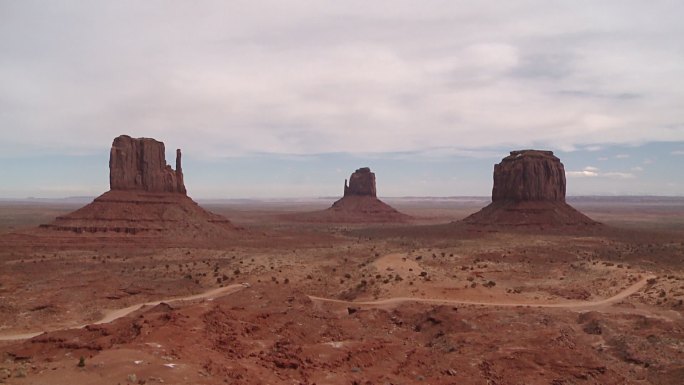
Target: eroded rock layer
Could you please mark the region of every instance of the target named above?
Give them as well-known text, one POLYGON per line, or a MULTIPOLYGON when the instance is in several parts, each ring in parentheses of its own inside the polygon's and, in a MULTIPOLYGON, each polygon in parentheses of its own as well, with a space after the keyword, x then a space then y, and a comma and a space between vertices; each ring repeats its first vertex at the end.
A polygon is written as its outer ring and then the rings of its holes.
POLYGON ((62 231, 77 234, 92 234, 113 236, 120 235, 139 235, 185 237, 187 238, 220 237, 235 229, 228 219, 203 209, 195 202, 184 194, 172 193, 153 193, 137 191, 113 191, 105 192, 91 203, 71 213, 56 218, 53 223, 40 226, 44 229, 62 231))
POLYGON ((530 226, 549 227, 562 226, 593 225, 597 223, 575 209, 565 202, 566 184, 564 166, 556 156, 550 151, 527 150, 511 151, 509 155, 494 167, 494 186, 492 192, 492 203, 476 213, 464 219, 465 223, 480 225, 503 226, 530 226))
POLYGON ((136 139, 123 135, 114 139, 110 153, 110 190, 98 197, 91 203, 71 213, 57 218, 53 223, 41 225, 42 229, 77 234, 93 234, 110 236, 129 235, 143 235, 182 238, 218 238, 229 235, 236 229, 226 218, 203 209, 199 205, 186 195, 181 164, 181 150, 176 151, 176 170, 166 164, 163 142, 148 138, 140 138, 136 139))
POLYGON ((566 185, 564 166, 556 156, 551 151, 524 150, 520 151, 513 151, 494 168, 494 184, 492 194, 492 201, 535 201, 539 200, 550 201, 565 201, 566 185))
POLYGON ((299 221, 345 223, 380 223, 407 222, 411 217, 398 211, 389 205, 376 198, 376 187, 375 174, 367 167, 356 169, 349 179, 349 184, 345 179, 344 193, 343 197, 335 202, 330 208, 320 211, 286 216, 285 218, 299 221))
POLYGON ((357 169, 350 177, 348 186, 347 184, 347 180, 345 180, 344 197, 351 196, 363 196, 376 197, 376 187, 375 174, 367 167, 357 169))
POLYGON ((185 194, 186 190, 183 180, 180 148, 176 153, 176 170, 174 170, 166 163, 164 143, 150 138, 132 138, 126 135, 122 135, 114 139, 110 153, 110 190, 128 190, 154 192, 180 193, 185 194))

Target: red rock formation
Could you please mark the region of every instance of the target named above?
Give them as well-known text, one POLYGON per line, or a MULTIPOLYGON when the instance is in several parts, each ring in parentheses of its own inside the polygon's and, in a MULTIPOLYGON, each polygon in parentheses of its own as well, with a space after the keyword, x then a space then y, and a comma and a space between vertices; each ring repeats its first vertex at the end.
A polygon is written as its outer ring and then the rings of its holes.
POLYGON ((51 224, 41 225, 41 228, 79 234, 118 235, 132 235, 139 234, 165 237, 198 239, 205 238, 221 238, 229 235, 235 228, 226 218, 205 210, 186 195, 181 164, 181 150, 176 151, 176 171, 166 164, 164 143, 148 138, 133 139, 125 134, 114 139, 110 154, 110 190, 98 197, 90 204, 69 214, 59 217, 51 224))
POLYGON ((492 203, 481 210, 464 219, 466 223, 478 225, 493 226, 537 226, 542 227, 591 225, 598 224, 570 206, 565 202, 566 184, 564 166, 556 156, 550 151, 528 150, 511 151, 509 156, 504 159, 494 167, 494 186, 492 192, 492 203))
POLYGON ((175 172, 165 161, 165 148, 163 143, 150 138, 132 138, 126 135, 122 135, 114 139, 110 153, 110 190, 129 190, 153 192, 186 193, 181 166, 181 152, 177 150, 175 172))
POLYGON ((376 187, 375 174, 367 167, 357 169, 350 177, 348 186, 345 179, 344 197, 356 195, 361 196, 365 196, 376 197, 376 187))
POLYGON ((333 203, 332 207, 322 211, 284 216, 288 219, 302 221, 344 223, 372 223, 395 222, 404 222, 412 218, 398 211, 380 200, 376 196, 376 187, 375 174, 367 167, 356 169, 349 179, 349 184, 345 181, 343 197, 333 203))
POLYGON ((566 184, 564 166, 556 156, 551 151, 524 150, 520 151, 511 151, 509 156, 503 159, 494 169, 494 185, 492 195, 492 201, 534 201, 538 200, 551 201, 565 201, 566 184))

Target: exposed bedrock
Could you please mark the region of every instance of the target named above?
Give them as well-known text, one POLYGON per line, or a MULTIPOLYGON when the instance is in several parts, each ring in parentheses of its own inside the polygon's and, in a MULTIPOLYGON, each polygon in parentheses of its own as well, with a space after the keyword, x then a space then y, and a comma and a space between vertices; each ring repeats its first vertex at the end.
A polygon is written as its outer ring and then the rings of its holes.
POLYGON ((150 138, 132 138, 126 135, 122 135, 114 139, 110 153, 110 190, 130 190, 152 192, 161 192, 186 194, 186 189, 184 185, 181 163, 181 152, 177 149, 176 156, 176 170, 174 170, 166 163, 164 143, 150 138))
POLYGON ((345 179, 344 196, 367 196, 376 197, 376 185, 375 174, 367 167, 357 169, 350 177, 348 186, 347 181, 345 179))
POLYGON ((513 151, 494 168, 494 183, 492 193, 492 201, 565 201, 566 185, 564 166, 556 156, 550 151, 528 150, 513 151))

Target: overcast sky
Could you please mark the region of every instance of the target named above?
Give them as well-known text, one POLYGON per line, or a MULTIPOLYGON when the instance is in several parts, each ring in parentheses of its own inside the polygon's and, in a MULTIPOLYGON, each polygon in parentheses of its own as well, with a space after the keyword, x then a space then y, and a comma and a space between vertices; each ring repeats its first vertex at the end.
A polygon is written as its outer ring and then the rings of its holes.
POLYGON ((566 165, 569 194, 653 194, 684 195, 684 7, 683 1, 400 1, 254 1, 54 1, 0 0, 0 197, 95 195, 107 189, 107 158, 112 139, 120 134, 164 140, 169 150, 183 147, 187 187, 197 197, 339 196, 343 181, 356 167, 371 166, 377 174, 380 195, 489 195, 493 165, 513 149, 534 148, 554 150, 566 165))

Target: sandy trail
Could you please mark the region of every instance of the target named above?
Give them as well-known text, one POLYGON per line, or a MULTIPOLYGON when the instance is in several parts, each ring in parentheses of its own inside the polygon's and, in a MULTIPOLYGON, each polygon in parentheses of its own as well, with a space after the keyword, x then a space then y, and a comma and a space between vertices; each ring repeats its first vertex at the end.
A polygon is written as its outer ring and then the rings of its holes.
POLYGON ((586 308, 594 308, 615 303, 620 301, 641 290, 647 283, 648 279, 656 277, 653 275, 645 276, 629 287, 615 295, 605 299, 590 301, 582 301, 558 303, 508 302, 492 302, 451 299, 424 298, 406 297, 397 297, 372 301, 349 301, 313 296, 308 297, 315 302, 326 302, 368 307, 392 307, 402 303, 410 302, 423 303, 446 305, 477 305, 507 307, 517 307, 556 308, 562 308, 578 310, 586 308))
POLYGON ((112 310, 106 312, 103 318, 97 321, 85 324, 77 325, 70 328, 60 328, 49 330, 45 330, 38 332, 20 333, 0 335, 0 341, 8 341, 29 339, 47 332, 69 329, 78 329, 83 328, 89 325, 94 325, 108 323, 120 318, 124 317, 140 309, 145 306, 156 306, 163 302, 168 303, 183 301, 189 301, 201 299, 211 299, 234 293, 246 287, 244 284, 235 284, 210 290, 206 292, 183 297, 176 297, 136 304, 125 308, 112 310))

